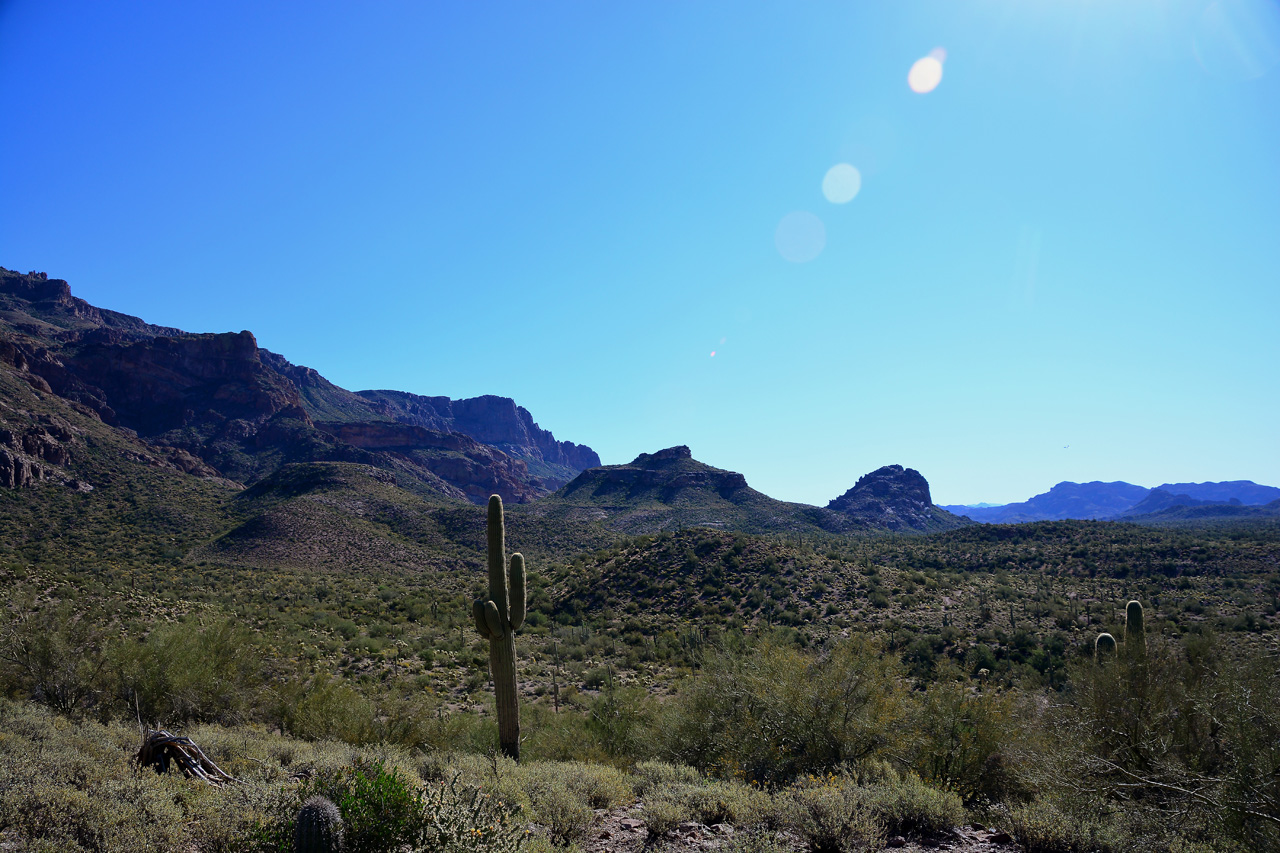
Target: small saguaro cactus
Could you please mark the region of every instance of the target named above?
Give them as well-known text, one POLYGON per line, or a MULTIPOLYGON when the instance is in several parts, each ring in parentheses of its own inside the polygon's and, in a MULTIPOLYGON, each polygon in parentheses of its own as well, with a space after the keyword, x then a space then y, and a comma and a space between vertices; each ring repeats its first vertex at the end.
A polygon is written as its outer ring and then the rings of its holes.
POLYGON ((487 531, 489 598, 476 600, 473 605, 473 616, 477 632, 490 642, 490 664, 495 693, 500 745, 503 754, 518 762, 520 745, 519 713, 516 683, 514 633, 523 623, 526 610, 525 561, 519 552, 511 556, 508 570, 505 553, 503 506, 499 495, 491 495, 488 505, 487 531))
POLYGON ((1095 661, 1100 663, 1114 656, 1117 649, 1117 644, 1113 636, 1109 633, 1103 632, 1098 635, 1095 642, 1095 661))
POLYGON ((345 837, 345 827, 338 807, 324 796, 316 795, 308 799, 300 809, 295 826, 294 841, 294 853, 342 853, 346 850, 345 837))
POLYGON ((1126 608, 1125 643, 1126 652, 1131 658, 1140 659, 1145 657, 1146 648, 1144 622, 1144 612, 1141 603, 1136 600, 1130 600, 1126 608))

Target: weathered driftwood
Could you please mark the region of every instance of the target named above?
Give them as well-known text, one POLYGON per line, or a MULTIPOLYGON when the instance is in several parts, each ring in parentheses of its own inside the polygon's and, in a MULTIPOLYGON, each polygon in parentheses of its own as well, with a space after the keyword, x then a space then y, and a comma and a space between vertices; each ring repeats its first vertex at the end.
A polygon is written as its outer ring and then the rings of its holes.
POLYGON ((139 769, 151 767, 158 773, 168 773, 171 764, 175 764, 185 777, 200 779, 217 787, 225 783, 239 781, 222 770, 189 738, 176 736, 165 730, 147 730, 138 753, 134 759, 139 769))

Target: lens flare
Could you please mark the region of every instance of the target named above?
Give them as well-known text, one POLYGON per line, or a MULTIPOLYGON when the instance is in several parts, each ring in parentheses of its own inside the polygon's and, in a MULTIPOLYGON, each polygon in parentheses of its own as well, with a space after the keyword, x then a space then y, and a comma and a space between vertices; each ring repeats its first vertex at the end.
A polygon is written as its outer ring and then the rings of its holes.
POLYGON ((826 174, 822 183, 822 190, 825 197, 829 202, 840 204, 847 203, 857 195, 861 186, 861 174, 855 167, 847 163, 841 163, 832 167, 826 174))
POLYGON ((812 260, 820 254, 825 246, 826 236, 824 223, 815 215, 806 211, 795 211, 784 216, 777 227, 775 234, 775 246, 784 259, 794 263, 804 263, 812 260))
POLYGON ((928 55, 916 61, 912 66, 908 75, 908 84, 912 91, 922 94, 932 92, 940 84, 943 73, 943 63, 946 57, 946 51, 941 48, 937 48, 928 55))

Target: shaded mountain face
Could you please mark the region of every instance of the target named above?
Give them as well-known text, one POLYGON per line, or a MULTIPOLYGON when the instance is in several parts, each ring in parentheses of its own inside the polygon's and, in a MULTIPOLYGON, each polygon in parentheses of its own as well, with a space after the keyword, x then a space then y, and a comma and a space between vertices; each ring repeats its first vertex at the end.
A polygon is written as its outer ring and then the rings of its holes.
POLYGON ((531 474, 542 479, 549 489, 559 488, 586 469, 601 466, 601 459, 591 448, 568 441, 558 441, 551 432, 540 428, 528 411, 509 398, 488 395, 455 401, 447 397, 429 397, 391 390, 367 390, 359 392, 361 398, 378 407, 396 421, 443 432, 463 433, 525 462, 531 474))
POLYGON ((1163 511, 1172 507, 1183 506, 1190 507, 1215 504, 1223 505, 1228 504, 1239 506, 1243 504, 1238 500, 1233 500, 1229 502, 1216 502, 1195 499, 1186 494, 1179 494, 1160 488, 1154 488, 1142 500, 1115 517, 1123 518, 1163 511))
POLYGON ((973 520, 988 523, 1015 523, 1044 520, 1097 519, 1111 518, 1131 507, 1147 495, 1148 488, 1118 481, 1106 483, 1096 481, 1088 483, 1061 482, 1051 489, 1024 502, 986 508, 947 506, 948 511, 967 516, 973 520))
MULTIPOLYGON (((529 461, 466 433, 460 426, 501 434, 503 424, 485 426, 486 413, 498 417, 500 406, 463 407, 469 416, 436 429, 406 429, 400 411, 382 400, 363 397, 333 385, 312 369, 291 364, 284 357, 259 348, 252 333, 190 334, 95 307, 73 296, 67 283, 38 274, 22 275, 0 268, 0 360, 22 373, 36 387, 84 407, 108 425, 128 429, 194 471, 253 484, 285 464, 318 461, 357 463, 392 471, 407 487, 443 498, 482 502, 495 492, 514 504, 534 499, 578 472, 573 463, 599 461, 591 449, 559 441, 533 423, 527 411, 505 400, 533 448, 545 448, 553 463, 538 457, 533 462, 551 470, 531 472, 529 461)), ((16 460, 8 466, 11 480, 38 477, 40 470, 16 460)))
POLYGON ((861 477, 852 488, 828 504, 829 509, 858 520, 892 530, 932 531, 957 526, 961 523, 954 515, 932 504, 928 482, 918 471, 895 464, 882 467, 861 477))

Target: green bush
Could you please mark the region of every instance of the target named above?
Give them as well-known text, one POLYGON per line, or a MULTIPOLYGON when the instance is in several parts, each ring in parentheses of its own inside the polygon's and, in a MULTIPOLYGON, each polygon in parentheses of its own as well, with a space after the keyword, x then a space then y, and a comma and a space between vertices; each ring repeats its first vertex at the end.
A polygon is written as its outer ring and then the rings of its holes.
POLYGON ((1042 799, 1030 804, 1014 808, 1010 813, 1010 822, 1013 835, 1025 853, 1115 853, 1131 849, 1117 830, 1095 818, 1072 816, 1060 810, 1050 801, 1042 799))
POLYGON ((695 785, 705 781, 700 773, 694 768, 684 765, 675 765, 659 761, 644 761, 637 764, 633 772, 637 796, 645 796, 648 791, 678 784, 695 785))
POLYGON ((855 786, 838 782, 795 786, 779 794, 778 810, 782 823, 802 838, 812 853, 851 853, 880 850, 883 840, 883 831, 864 799, 862 791, 855 786))
POLYGON ((904 713, 903 689, 897 679, 897 660, 869 641, 854 639, 841 641, 821 656, 808 655, 793 647, 769 641, 748 653, 720 652, 710 657, 699 674, 691 678, 670 704, 661 728, 665 732, 664 757, 725 777, 763 783, 785 783, 805 773, 821 773, 846 764, 855 764, 875 757, 901 738, 904 713))
POLYGON ((963 823, 966 815, 961 799, 956 793, 931 787, 914 774, 902 776, 891 774, 883 780, 866 786, 864 794, 868 806, 888 835, 928 836, 946 832, 963 823))

